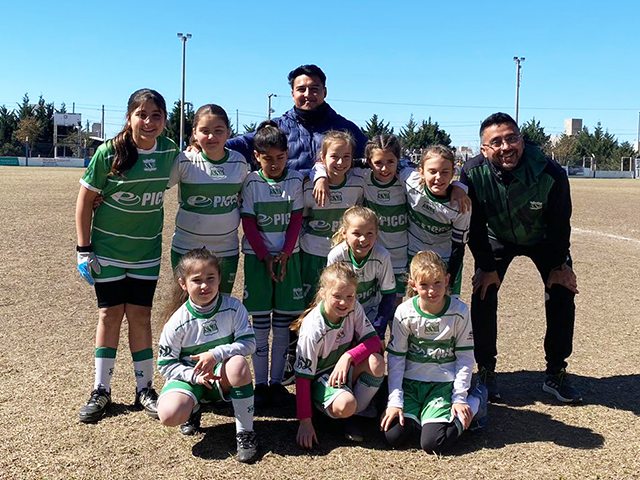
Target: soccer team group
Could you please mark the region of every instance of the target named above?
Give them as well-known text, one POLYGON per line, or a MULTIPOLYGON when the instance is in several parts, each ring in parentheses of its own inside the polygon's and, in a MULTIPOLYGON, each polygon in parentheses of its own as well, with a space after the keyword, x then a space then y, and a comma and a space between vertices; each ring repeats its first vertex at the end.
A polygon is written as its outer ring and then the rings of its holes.
POLYGON ((367 141, 356 125, 340 116, 326 102, 326 76, 316 65, 302 65, 288 75, 295 107, 276 120, 262 123, 255 133, 230 139, 229 116, 218 105, 206 104, 196 111, 190 147, 184 152, 163 135, 167 113, 164 99, 156 90, 140 89, 129 98, 126 124, 120 133, 99 147, 82 178, 76 208, 78 271, 94 287, 100 310, 96 335, 94 390, 79 415, 81 422, 99 422, 111 402, 111 385, 122 321, 126 318, 137 386, 134 404, 167 426, 179 426, 183 434, 192 434, 199 428, 203 404, 231 402, 236 420, 237 460, 248 463, 256 459, 258 443, 253 424, 255 409, 297 407, 297 444, 310 450, 318 440, 312 418, 325 415, 335 420, 349 440, 361 443, 363 423, 378 421, 387 443, 398 448, 416 434, 424 451, 443 453, 467 430, 481 429, 487 423, 487 402, 501 399, 495 374, 497 291, 511 260, 519 254, 531 257, 545 282, 548 325, 545 346, 547 368, 543 389, 565 403, 582 401, 564 370, 571 351, 577 287, 569 253, 571 203, 566 175, 559 166, 522 141, 517 124, 507 114, 493 114, 481 124, 482 154, 466 163, 459 182, 453 182, 455 162, 451 149, 437 145, 426 150, 418 166, 400 166, 401 145, 394 135, 379 135, 367 141), (150 315, 160 268, 164 191, 177 184, 179 205, 171 248, 171 260, 175 278, 158 347, 157 366, 166 381, 159 397, 152 386, 154 361, 150 315), (471 311, 459 299, 463 254, 468 240, 476 263, 471 311), (241 251, 244 257, 244 299, 231 297, 241 251), (386 407, 378 409, 374 398, 382 386, 389 389, 386 407), (295 399, 285 386, 295 378, 295 399), (478 375, 471 379, 477 361, 478 375))

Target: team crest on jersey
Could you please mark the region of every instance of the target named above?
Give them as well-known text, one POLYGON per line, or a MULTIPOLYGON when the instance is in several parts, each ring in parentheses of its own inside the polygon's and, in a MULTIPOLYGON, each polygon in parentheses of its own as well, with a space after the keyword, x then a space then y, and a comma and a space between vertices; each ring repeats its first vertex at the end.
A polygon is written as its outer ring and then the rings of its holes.
POLYGON ((542 210, 543 206, 543 204, 542 202, 530 201, 530 210, 534 211, 541 210, 542 210))
POLYGON ((341 191, 334 191, 330 192, 330 203, 333 204, 337 204, 342 203, 343 200, 341 191))
POLYGON ((300 371, 305 370, 310 370, 312 365, 312 361, 309 359, 298 356, 296 364, 296 369, 300 371))
POLYGON ((141 198, 137 195, 131 192, 122 191, 114 193, 111 197, 115 202, 123 206, 128 206, 128 207, 137 205, 141 202, 141 198))
POLYGON ((144 171, 148 172, 152 172, 157 170, 156 164, 156 160, 152 158, 148 159, 144 159, 143 162, 144 168, 143 166, 144 171))
POLYGON ((304 299, 303 290, 302 286, 297 288, 293 288, 292 294, 294 300, 300 300, 304 299))
POLYGON ((385 190, 379 190, 377 193, 377 199, 382 202, 388 202, 391 200, 391 196, 389 191, 385 190))
POLYGON ((282 189, 280 185, 276 184, 277 185, 271 185, 270 183, 269 188, 269 195, 272 197, 281 197, 282 195, 282 189))
POLYGON ((214 180, 219 180, 227 178, 226 172, 225 172, 224 168, 223 168, 219 166, 212 166, 210 167, 209 176, 214 180))
POLYGON ((346 335, 343 329, 341 329, 338 333, 336 337, 336 341, 343 339, 345 336, 346 335))
POLYGON ((218 333, 219 329, 218 329, 216 320, 214 319, 213 319, 203 324, 203 331, 204 335, 212 335, 218 333))
POLYGON ((432 322, 426 324, 424 330, 425 334, 430 335, 434 334, 436 335, 438 334, 440 330, 438 322, 432 322))
POLYGON ((435 213, 436 211, 435 207, 430 203, 428 202, 423 202, 422 205, 422 210, 423 210, 430 213, 435 213))
POLYGON ((190 196, 186 201, 186 203, 191 206, 197 208, 203 208, 210 207, 213 202, 211 198, 201 195, 190 196))
POLYGON ((160 345, 159 348, 159 353, 160 357, 166 357, 171 355, 171 347, 166 345, 160 345))

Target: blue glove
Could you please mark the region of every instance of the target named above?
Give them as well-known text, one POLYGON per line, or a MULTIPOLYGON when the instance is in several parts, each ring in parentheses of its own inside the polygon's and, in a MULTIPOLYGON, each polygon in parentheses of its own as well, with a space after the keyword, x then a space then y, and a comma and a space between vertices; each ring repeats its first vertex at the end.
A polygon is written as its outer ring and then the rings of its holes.
POLYGON ((77 265, 78 271, 81 277, 93 286, 95 282, 92 276, 91 269, 98 275, 101 271, 101 267, 99 263, 98 259, 94 252, 77 252, 77 265))

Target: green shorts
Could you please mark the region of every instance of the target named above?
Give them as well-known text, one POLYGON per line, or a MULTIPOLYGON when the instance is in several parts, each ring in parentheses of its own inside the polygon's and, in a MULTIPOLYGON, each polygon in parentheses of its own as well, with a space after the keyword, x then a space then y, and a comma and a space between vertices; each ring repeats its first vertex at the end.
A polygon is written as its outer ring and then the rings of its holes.
POLYGON ((311 393, 312 401, 317 408, 331 418, 334 418, 330 413, 329 408, 335 399, 341 394, 345 392, 353 393, 353 366, 351 366, 347 376, 347 383, 341 387, 330 386, 328 382, 330 373, 326 373, 314 379, 311 384, 311 393))
POLYGON ((327 258, 314 255, 301 251, 301 273, 305 307, 310 305, 313 303, 318 286, 318 282, 321 274, 327 263, 327 258))
POLYGON ((407 286, 408 274, 409 273, 406 272, 402 273, 394 274, 396 284, 396 288, 395 290, 396 294, 403 296, 405 295, 407 286))
POLYGON ((403 379, 404 403, 404 407, 403 412, 405 417, 411 419, 420 425, 427 423, 448 423, 454 420, 451 410, 452 405, 451 400, 452 396, 453 382, 425 382, 407 379, 403 379))
POLYGON ((100 274, 96 274, 92 269, 92 276, 97 283, 111 282, 121 280, 127 277, 144 280, 159 280, 160 265, 158 262, 158 265, 145 268, 123 268, 110 265, 108 266, 101 265, 101 270, 100 274))
MULTIPOLYGON (((195 385, 181 380, 170 380, 165 383, 158 400, 159 403, 162 397, 167 393, 172 392, 179 392, 187 395, 193 399, 194 405, 200 403, 213 403, 221 400, 230 401, 230 397, 224 397, 219 378, 212 382, 212 390, 200 384, 195 385)), ((223 363, 218 363, 214 368, 214 375, 220 376, 223 363)))
MULTIPOLYGON (((220 264, 221 275, 220 292, 231 295, 235 280, 239 259, 239 255, 234 256, 222 257, 218 257, 220 264)), ((174 250, 171 250, 171 259, 172 269, 175 270, 180 260, 184 254, 179 253, 174 250)))
MULTIPOLYGON (((287 269, 283 282, 274 282, 269 276, 266 262, 259 260, 256 255, 246 254, 244 258, 244 268, 245 286, 243 302, 250 315, 267 315, 272 312, 290 315, 299 315, 304 309, 304 300, 300 272, 300 263, 299 254, 295 253, 287 262, 287 269)), ((276 275, 280 270, 276 268, 276 275)))

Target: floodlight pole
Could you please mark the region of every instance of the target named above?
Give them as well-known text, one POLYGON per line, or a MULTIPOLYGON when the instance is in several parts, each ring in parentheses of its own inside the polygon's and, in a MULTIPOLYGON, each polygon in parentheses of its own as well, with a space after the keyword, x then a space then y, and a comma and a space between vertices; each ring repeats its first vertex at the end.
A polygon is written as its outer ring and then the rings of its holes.
POLYGON ((180 117, 180 151, 182 152, 184 149, 184 134, 185 112, 184 113, 185 105, 185 73, 186 47, 186 43, 188 39, 192 38, 192 34, 189 33, 185 34, 178 32, 177 37, 181 39, 182 43, 182 71, 181 94, 180 117))
POLYGON ((516 73, 516 86, 515 109, 515 119, 516 125, 518 125, 519 109, 519 92, 521 80, 521 63, 525 61, 525 57, 520 57, 514 56, 513 59, 517 66, 516 73))
POLYGON ((271 114, 273 111, 271 107, 271 98, 273 97, 277 97, 277 95, 272 93, 270 94, 268 94, 268 115, 267 120, 270 120, 271 118, 271 114))

